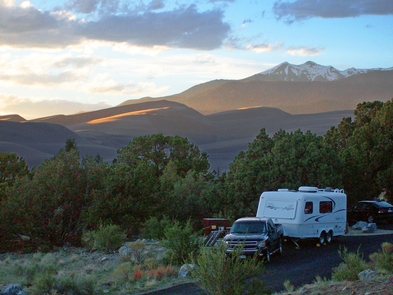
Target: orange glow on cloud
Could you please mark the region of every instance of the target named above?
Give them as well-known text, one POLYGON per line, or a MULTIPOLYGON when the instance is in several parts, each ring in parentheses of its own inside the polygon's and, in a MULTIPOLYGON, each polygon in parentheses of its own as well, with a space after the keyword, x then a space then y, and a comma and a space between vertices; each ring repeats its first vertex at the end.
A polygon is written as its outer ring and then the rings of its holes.
POLYGON ((164 107, 162 108, 155 108, 143 110, 136 111, 124 113, 112 116, 102 118, 93 120, 87 122, 87 124, 98 124, 107 123, 119 120, 121 118, 131 116, 142 115, 146 115, 146 114, 154 111, 167 109, 170 107, 164 107))

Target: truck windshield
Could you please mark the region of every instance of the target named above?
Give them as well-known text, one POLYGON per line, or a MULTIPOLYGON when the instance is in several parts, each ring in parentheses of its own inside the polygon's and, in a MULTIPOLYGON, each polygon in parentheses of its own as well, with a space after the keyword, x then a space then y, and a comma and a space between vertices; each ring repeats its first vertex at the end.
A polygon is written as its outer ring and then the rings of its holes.
POLYGON ((263 234, 261 233, 266 233, 266 228, 265 223, 261 222, 235 222, 231 228, 230 232, 233 233, 239 233, 243 234, 250 233, 250 234, 254 233, 263 234))

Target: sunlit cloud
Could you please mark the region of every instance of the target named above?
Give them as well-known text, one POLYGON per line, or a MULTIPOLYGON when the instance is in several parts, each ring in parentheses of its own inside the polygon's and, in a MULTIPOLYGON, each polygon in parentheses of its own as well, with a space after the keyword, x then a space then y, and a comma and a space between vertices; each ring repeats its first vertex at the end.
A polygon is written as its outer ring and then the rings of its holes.
POLYGON ((139 46, 135 46, 124 42, 120 43, 110 43, 112 44, 111 49, 118 52, 122 52, 131 55, 135 55, 139 54, 149 56, 156 56, 161 53, 170 50, 170 47, 166 46, 159 46, 157 45, 149 47, 139 46))
POLYGON ((215 57, 209 54, 199 54, 195 56, 194 62, 198 64, 202 64, 206 65, 207 64, 212 65, 216 64, 215 57))
POLYGON ((99 63, 101 62, 100 58, 84 56, 74 56, 67 54, 53 55, 55 54, 34 53, 17 57, 7 53, 0 55, 0 82, 12 84, 49 86, 58 85, 65 83, 71 83, 85 78, 88 73, 99 63))
POLYGON ((136 83, 131 81, 126 83, 124 83, 110 79, 100 81, 99 80, 88 83, 85 87, 87 92, 93 93, 97 93, 106 94, 104 93, 113 94, 117 94, 141 96, 145 93, 149 93, 152 95, 158 95, 168 90, 168 86, 164 87, 157 88, 155 84, 150 82, 142 82, 136 83))
POLYGON ((246 49, 249 50, 259 53, 274 51, 282 49, 282 45, 283 46, 281 43, 275 44, 265 44, 261 43, 263 44, 255 44, 246 46, 246 49))
POLYGON ((0 0, 0 6, 9 7, 13 6, 15 4, 15 0, 0 0))
POLYGON ((286 51, 288 54, 296 56, 315 56, 321 54, 323 50, 323 48, 317 48, 299 47, 291 47, 286 50, 286 51))
POLYGON ((22 8, 28 8, 33 7, 33 4, 29 1, 25 1, 21 3, 20 6, 22 8))
POLYGON ((46 99, 38 98, 20 97, 13 95, 0 94, 0 114, 23 114, 24 119, 30 119, 48 116, 55 114, 62 114, 66 115, 103 109, 110 107, 107 103, 99 103, 91 104, 83 103, 60 99, 46 99))

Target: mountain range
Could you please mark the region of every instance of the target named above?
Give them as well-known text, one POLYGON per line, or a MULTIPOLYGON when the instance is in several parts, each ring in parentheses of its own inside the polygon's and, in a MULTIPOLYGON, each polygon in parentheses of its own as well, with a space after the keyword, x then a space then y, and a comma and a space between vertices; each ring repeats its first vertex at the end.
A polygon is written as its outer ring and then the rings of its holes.
POLYGON ((263 127, 272 135, 279 130, 294 131, 298 129, 322 135, 332 126, 336 126, 345 117, 353 116, 353 111, 358 103, 377 100, 386 101, 393 97, 393 68, 364 70, 350 69, 342 71, 310 62, 300 65, 294 65, 283 63, 271 69, 241 80, 216 80, 197 85, 181 93, 164 97, 147 97, 136 100, 129 100, 115 107, 73 115, 59 115, 31 120, 26 120, 18 115, 0 116, 0 152, 15 152, 26 160, 29 166, 37 166, 45 159, 51 158, 64 146, 67 139, 71 138, 75 139, 81 155, 100 156, 106 161, 111 162, 116 156, 118 149, 128 144, 134 137, 158 133, 186 137, 203 151, 208 153, 212 171, 227 171, 231 162, 239 152, 247 149, 247 144, 253 141, 263 127))
POLYGON ((241 80, 215 80, 195 86, 181 93, 169 96, 156 98, 147 97, 139 100, 127 100, 121 105, 165 99, 185 104, 203 114, 210 114, 247 107, 271 107, 278 108, 291 114, 305 114, 325 112, 340 110, 354 110, 359 102, 379 100, 386 101, 393 97, 393 68, 381 69, 358 70, 353 68, 342 71, 337 70, 330 66, 322 66, 309 61, 301 65, 294 65, 287 63, 283 63, 269 70, 241 80))
POLYGON ((260 73, 259 76, 260 80, 269 81, 293 81, 301 82, 314 81, 333 81, 338 80, 359 74, 363 74, 372 72, 377 71, 389 71, 393 70, 393 68, 387 69, 377 68, 379 69, 360 69, 350 68, 342 71, 338 70, 331 66, 323 66, 311 61, 309 61, 301 65, 294 65, 287 62, 282 63, 277 66, 265 71, 260 73))

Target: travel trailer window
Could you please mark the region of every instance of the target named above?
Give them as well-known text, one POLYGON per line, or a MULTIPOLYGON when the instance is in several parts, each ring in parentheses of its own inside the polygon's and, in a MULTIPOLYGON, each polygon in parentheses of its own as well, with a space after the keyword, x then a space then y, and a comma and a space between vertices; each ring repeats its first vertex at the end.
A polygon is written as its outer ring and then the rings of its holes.
POLYGON ((320 213, 331 213, 332 211, 332 201, 321 201, 320 203, 320 207, 319 209, 320 213))
POLYGON ((311 202, 306 202, 305 205, 304 213, 307 214, 312 214, 313 212, 313 203, 311 202))
POLYGON ((297 203, 297 199, 270 199, 270 198, 266 200, 263 216, 268 217, 275 218, 294 219, 296 214, 297 203))

